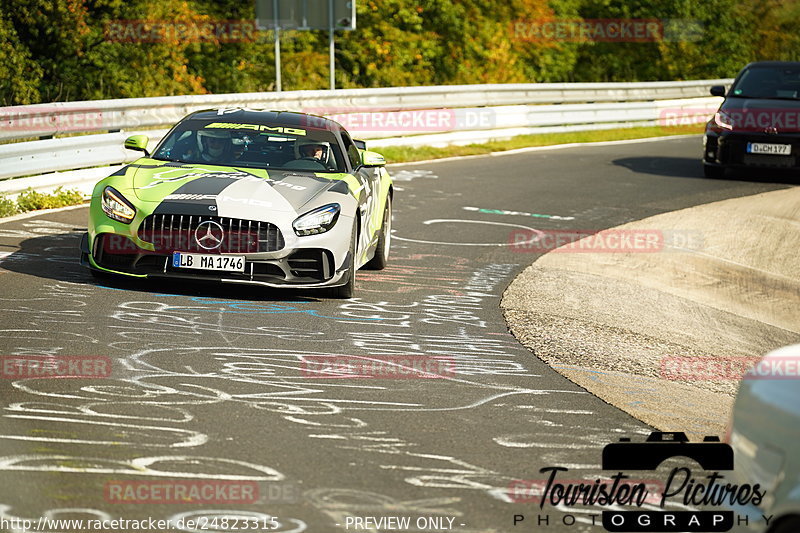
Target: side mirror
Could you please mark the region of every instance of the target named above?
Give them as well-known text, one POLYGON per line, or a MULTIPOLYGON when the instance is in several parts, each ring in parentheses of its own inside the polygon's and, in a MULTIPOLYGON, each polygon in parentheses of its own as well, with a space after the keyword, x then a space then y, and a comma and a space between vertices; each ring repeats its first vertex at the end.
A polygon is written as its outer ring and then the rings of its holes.
POLYGON ((369 167, 380 167, 385 166, 386 162, 384 156, 379 153, 370 151, 362 151, 362 166, 369 167))
POLYGON ((717 86, 712 86, 710 89, 710 94, 713 96, 717 96, 724 97, 726 93, 725 88, 723 85, 715 85, 717 86))
POLYGON ((124 148, 144 152, 145 156, 149 156, 150 155, 147 149, 147 147, 149 140, 148 136, 144 135, 134 135, 127 138, 124 142, 124 148))

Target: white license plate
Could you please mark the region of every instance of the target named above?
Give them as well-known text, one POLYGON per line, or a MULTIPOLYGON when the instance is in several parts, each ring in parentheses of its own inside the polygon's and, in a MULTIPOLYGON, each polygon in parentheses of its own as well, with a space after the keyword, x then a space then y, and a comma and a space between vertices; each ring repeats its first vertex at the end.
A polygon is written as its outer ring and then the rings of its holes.
POLYGON ((244 272, 245 260, 244 256, 217 255, 205 254, 198 254, 179 252, 174 252, 172 258, 172 265, 176 268, 182 268, 221 271, 229 271, 244 272))
POLYGON ((747 143, 747 152, 755 154, 785 155, 791 155, 791 145, 787 144, 778 144, 756 143, 747 143))

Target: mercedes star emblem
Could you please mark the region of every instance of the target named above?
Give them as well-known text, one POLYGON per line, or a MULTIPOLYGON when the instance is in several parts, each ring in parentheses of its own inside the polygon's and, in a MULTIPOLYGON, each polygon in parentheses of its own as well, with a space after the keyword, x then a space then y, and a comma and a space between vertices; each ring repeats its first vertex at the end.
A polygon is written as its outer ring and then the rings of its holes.
POLYGON ((208 220, 200 223, 196 229, 194 234, 197 244, 205 250, 213 250, 219 248, 222 243, 224 235, 224 230, 220 224, 212 220, 208 220))

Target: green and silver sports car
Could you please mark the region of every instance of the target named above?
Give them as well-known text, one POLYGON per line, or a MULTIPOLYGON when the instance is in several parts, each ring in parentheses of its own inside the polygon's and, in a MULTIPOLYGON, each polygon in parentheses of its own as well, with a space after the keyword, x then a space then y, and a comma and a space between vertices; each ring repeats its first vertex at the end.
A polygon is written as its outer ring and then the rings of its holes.
POLYGON ((139 135, 126 139, 125 148, 142 151, 146 155, 96 184, 92 195, 88 231, 81 242, 82 262, 96 274, 108 273, 126 276, 197 279, 274 287, 325 288, 332 297, 348 298, 353 295, 356 270, 362 267, 381 269, 386 265, 390 247, 393 186, 382 155, 367 151, 336 121, 303 113, 225 109, 200 111, 186 117, 173 127, 150 155, 147 150, 148 137, 139 135))

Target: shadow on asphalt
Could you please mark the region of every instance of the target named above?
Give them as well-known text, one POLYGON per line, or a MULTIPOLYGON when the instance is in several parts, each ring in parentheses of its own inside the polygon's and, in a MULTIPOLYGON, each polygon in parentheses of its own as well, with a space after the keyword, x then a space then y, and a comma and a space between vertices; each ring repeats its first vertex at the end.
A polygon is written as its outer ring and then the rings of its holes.
POLYGON ((0 267, 9 271, 52 280, 97 286, 101 288, 155 295, 199 296, 229 300, 296 302, 312 302, 327 298, 317 296, 315 292, 231 284, 223 284, 207 281, 161 280, 137 279, 111 275, 95 278, 88 269, 80 264, 80 245, 81 235, 74 233, 64 233, 30 238, 21 241, 20 249, 1 259, 0 267))
MULTIPOLYGON (((703 173, 702 164, 698 157, 631 157, 618 159, 611 161, 614 165, 623 167, 635 172, 669 177, 706 179, 703 173)), ((718 179, 718 181, 744 181, 778 183, 793 185, 800 185, 800 175, 785 170, 776 169, 772 170, 765 170, 729 171, 725 178, 718 179)))

